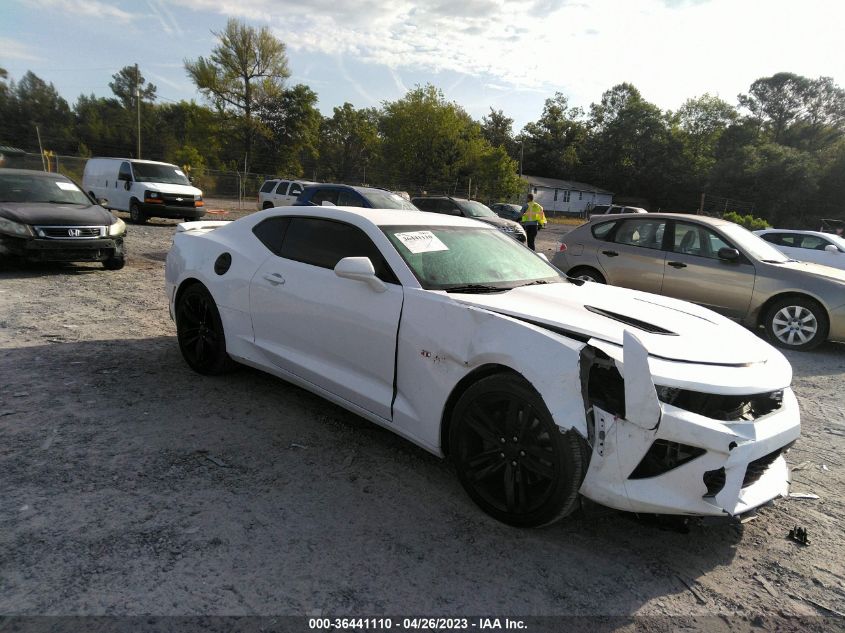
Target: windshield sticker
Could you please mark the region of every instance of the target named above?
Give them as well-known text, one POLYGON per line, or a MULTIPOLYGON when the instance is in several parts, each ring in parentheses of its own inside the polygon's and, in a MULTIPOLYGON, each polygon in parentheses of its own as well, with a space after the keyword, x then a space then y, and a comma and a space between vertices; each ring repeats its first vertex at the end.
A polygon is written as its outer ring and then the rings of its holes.
POLYGON ((394 234, 409 251, 414 254, 430 252, 445 251, 449 250, 447 246, 437 237, 430 231, 413 231, 415 232, 397 233, 394 234))
POLYGON ((72 183, 65 182, 61 181, 54 181, 57 186, 61 189, 67 191, 80 191, 78 187, 72 183))

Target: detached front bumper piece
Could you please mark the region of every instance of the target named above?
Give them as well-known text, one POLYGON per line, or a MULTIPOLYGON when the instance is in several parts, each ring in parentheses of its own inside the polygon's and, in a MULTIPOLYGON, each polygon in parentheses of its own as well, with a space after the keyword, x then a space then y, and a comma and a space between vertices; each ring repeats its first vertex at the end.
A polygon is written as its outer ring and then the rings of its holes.
MULTIPOLYGON (((741 404, 727 412, 720 406, 695 412, 658 400, 645 355, 637 353, 635 342, 629 355, 629 341, 625 341, 625 399, 624 416, 612 413, 594 404, 592 408, 594 431, 593 451, 589 468, 581 489, 582 494, 599 503, 631 512, 707 516, 740 515, 788 493, 789 473, 783 453, 800 436, 800 416, 796 397, 789 387, 772 393, 731 398, 741 404)), ((690 405, 690 400, 679 399, 679 404, 690 405)))

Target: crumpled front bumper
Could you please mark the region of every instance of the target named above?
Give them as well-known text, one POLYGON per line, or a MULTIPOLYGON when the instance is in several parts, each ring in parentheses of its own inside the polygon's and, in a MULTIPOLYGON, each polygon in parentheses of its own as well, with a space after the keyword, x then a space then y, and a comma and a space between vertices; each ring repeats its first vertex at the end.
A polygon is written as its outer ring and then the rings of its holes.
POLYGON ((593 405, 594 439, 590 465, 580 491, 584 496, 604 505, 633 512, 709 516, 740 515, 789 492, 789 471, 782 452, 800 436, 800 416, 797 400, 791 388, 784 388, 780 407, 751 421, 720 421, 658 401, 647 365, 647 355, 629 354, 629 341, 625 342, 626 406, 625 419, 593 405), (655 446, 685 447, 689 454, 699 454, 652 476, 643 476, 637 468, 655 446))
POLYGON ((789 485, 788 467, 782 454, 772 460, 771 455, 792 443, 801 434, 797 401, 791 389, 786 389, 781 408, 752 422, 731 424, 714 420, 661 403, 661 419, 657 429, 649 432, 598 408, 594 408, 596 435, 604 440, 596 440, 589 469, 581 490, 582 494, 595 501, 615 508, 637 512, 694 515, 740 515, 787 493, 789 485), (658 439, 704 449, 704 454, 656 476, 644 478, 631 478, 632 473, 658 439))

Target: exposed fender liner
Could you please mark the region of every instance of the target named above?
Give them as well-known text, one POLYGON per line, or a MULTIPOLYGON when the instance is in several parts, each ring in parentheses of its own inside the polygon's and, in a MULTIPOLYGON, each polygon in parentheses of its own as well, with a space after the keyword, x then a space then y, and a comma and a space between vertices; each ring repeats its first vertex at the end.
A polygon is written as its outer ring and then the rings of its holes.
POLYGON ((648 362, 648 352, 639 339, 627 329, 623 333, 623 368, 626 420, 646 430, 653 430, 660 424, 661 410, 648 362))

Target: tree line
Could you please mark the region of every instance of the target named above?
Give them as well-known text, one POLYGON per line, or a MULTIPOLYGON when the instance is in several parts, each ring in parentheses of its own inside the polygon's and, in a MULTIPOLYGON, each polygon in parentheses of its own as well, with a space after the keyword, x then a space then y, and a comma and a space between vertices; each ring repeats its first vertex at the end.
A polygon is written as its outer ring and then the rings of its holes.
POLYGON ((815 227, 821 217, 840 217, 845 188, 845 92, 828 77, 810 78, 786 72, 758 79, 733 104, 708 94, 688 99, 677 111, 664 111, 646 100, 635 86, 625 83, 610 88, 586 110, 571 106, 561 92, 547 99, 540 117, 516 133, 505 111, 492 109, 478 121, 433 85, 417 86, 396 101, 386 101, 378 108, 356 108, 347 102, 325 117, 317 109, 318 95, 305 84, 288 85, 289 69, 285 45, 268 31, 230 19, 209 56, 185 61, 186 72, 208 103, 164 102, 136 67, 125 67, 112 76, 113 97, 80 96, 72 106, 51 85, 29 71, 17 82, 0 68, 0 143, 31 150, 37 148, 36 125, 45 148, 60 154, 133 156, 136 151, 137 112, 141 113, 142 157, 189 165, 195 176, 214 169, 374 185, 413 191, 444 192, 463 191, 485 201, 514 198, 526 189, 518 173, 583 182, 614 192, 617 200, 637 202, 651 210, 697 211, 704 193, 725 200, 723 211, 750 211, 777 225, 815 227), (734 209, 727 200, 748 202, 748 208, 734 209))

